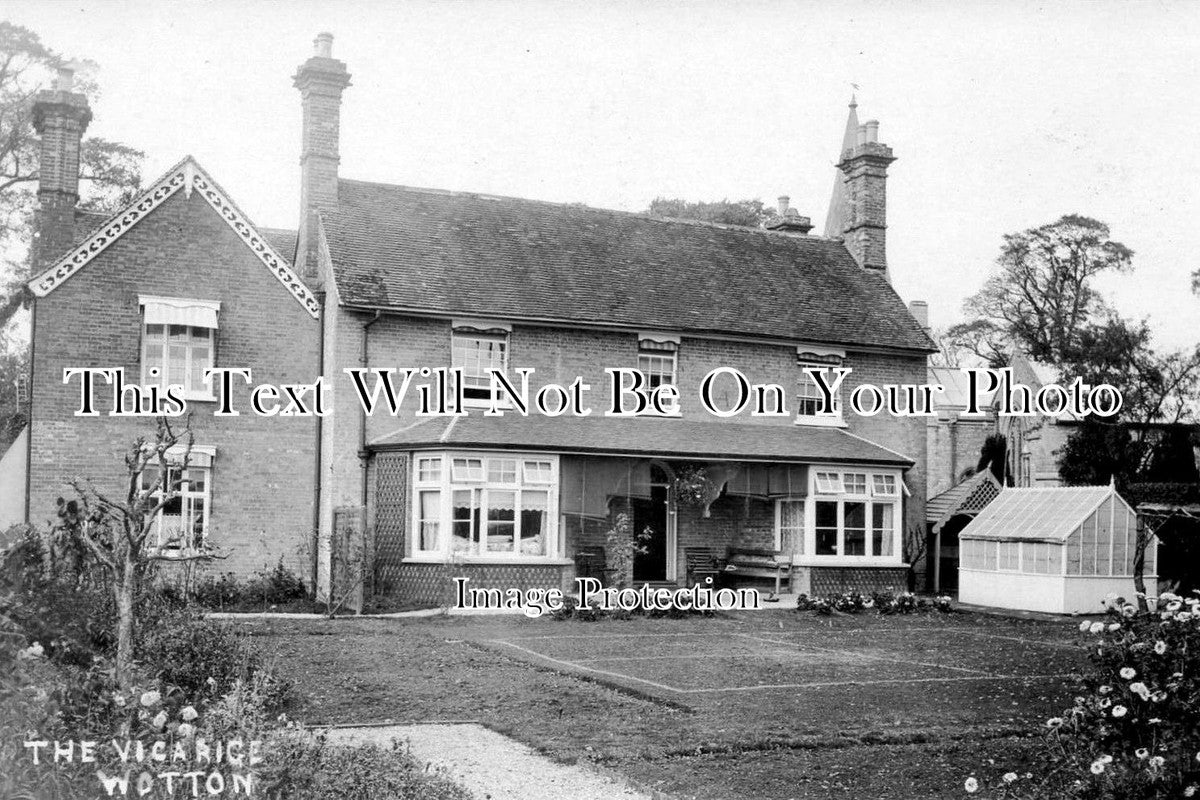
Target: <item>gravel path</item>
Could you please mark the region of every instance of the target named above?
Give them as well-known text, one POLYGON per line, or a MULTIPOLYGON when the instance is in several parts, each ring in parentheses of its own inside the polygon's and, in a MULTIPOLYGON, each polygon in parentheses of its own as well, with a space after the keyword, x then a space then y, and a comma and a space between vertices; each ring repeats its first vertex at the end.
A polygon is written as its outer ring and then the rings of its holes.
POLYGON ((393 740, 408 741, 413 755, 419 762, 443 768, 451 778, 483 800, 609 800, 613 798, 632 800, 651 800, 652 796, 619 781, 581 766, 567 766, 555 763, 525 745, 477 724, 468 723, 334 728, 328 731, 328 742, 343 744, 374 743, 387 746, 393 740))

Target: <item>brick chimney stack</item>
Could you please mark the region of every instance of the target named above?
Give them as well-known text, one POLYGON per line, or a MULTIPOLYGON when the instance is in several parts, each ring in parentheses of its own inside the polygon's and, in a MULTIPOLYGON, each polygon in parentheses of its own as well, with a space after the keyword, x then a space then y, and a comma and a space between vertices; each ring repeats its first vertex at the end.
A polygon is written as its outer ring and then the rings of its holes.
POLYGON ((74 64, 60 65, 54 88, 37 92, 33 106, 33 125, 40 138, 37 198, 36 236, 31 252, 31 267, 35 273, 47 267, 51 261, 63 255, 74 243, 74 217, 79 198, 79 172, 81 139, 93 116, 86 96, 74 91, 74 64))
POLYGON ((314 42, 314 55, 302 64, 293 79, 302 96, 301 201, 301 211, 296 268, 305 279, 314 280, 317 276, 317 241, 314 235, 316 214, 336 206, 338 198, 338 170, 339 160, 340 108, 343 90, 351 84, 345 63, 332 57, 332 33, 319 33, 314 42))
POLYGON ((862 267, 887 274, 886 245, 886 175, 888 166, 895 160, 891 148, 878 141, 878 121, 870 120, 859 127, 855 146, 844 151, 838 166, 844 177, 846 212, 843 237, 846 246, 862 267))

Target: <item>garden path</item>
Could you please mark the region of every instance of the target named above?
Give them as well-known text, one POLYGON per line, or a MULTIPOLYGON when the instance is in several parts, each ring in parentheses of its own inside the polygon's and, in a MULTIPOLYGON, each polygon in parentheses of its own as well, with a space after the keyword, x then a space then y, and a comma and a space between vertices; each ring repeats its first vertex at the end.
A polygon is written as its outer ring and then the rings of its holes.
POLYGON ((413 756, 419 762, 443 769, 449 777, 481 799, 500 800, 609 800, 613 798, 632 800, 652 800, 653 795, 640 791, 617 778, 605 775, 583 766, 557 764, 525 745, 473 722, 449 724, 393 725, 362 727, 339 727, 328 730, 328 741, 332 744, 351 744, 373 743, 386 747, 394 740, 407 741, 413 756))

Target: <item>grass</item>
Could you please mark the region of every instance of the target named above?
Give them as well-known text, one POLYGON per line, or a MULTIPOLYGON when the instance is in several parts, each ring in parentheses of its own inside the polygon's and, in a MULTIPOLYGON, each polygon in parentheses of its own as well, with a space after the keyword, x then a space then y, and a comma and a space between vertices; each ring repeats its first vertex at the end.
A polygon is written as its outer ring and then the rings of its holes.
POLYGON ((774 611, 725 615, 710 619, 561 622, 503 617, 439 617, 409 620, 257 620, 243 624, 305 694, 304 719, 313 722, 476 720, 520 740, 561 762, 589 761, 618 771, 646 786, 681 797, 778 798, 878 797, 911 798, 961 797, 964 776, 988 770, 990 758, 1000 771, 1023 770, 1038 743, 1026 735, 1068 703, 1072 691, 1069 678, 1022 680, 1013 676, 1068 675, 1080 665, 1083 651, 1073 646, 1073 625, 965 614, 882 618, 870 615, 828 618, 774 611))

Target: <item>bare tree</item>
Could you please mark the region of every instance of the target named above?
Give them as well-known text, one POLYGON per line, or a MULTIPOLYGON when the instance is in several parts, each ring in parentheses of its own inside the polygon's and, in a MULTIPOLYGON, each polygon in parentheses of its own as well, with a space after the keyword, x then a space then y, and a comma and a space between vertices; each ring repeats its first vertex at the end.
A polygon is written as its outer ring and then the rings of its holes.
POLYGON ((124 496, 119 500, 112 499, 87 480, 77 478, 70 482, 78 497, 71 501, 59 501, 59 526, 83 543, 110 577, 116 609, 115 632, 116 644, 115 679, 123 689, 130 689, 134 657, 135 603, 151 565, 160 560, 180 562, 206 561, 225 556, 203 548, 191 546, 186 533, 177 534, 175 539, 160 540, 157 529, 160 512, 180 495, 193 444, 190 421, 181 433, 177 433, 166 418, 158 418, 154 441, 139 436, 125 455, 124 496), (152 471, 153 480, 144 479, 152 471))

